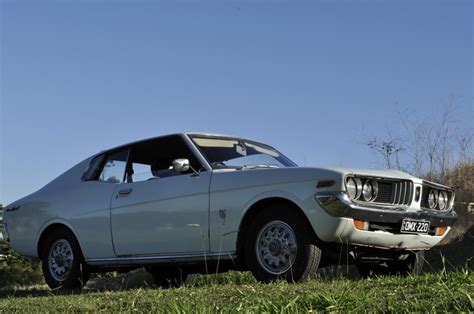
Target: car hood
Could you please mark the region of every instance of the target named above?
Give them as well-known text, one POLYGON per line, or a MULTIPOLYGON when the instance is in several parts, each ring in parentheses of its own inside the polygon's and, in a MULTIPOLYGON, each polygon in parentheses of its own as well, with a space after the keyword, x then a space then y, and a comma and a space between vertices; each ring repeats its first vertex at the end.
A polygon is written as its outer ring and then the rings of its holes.
POLYGON ((395 179, 404 179, 418 181, 422 180, 405 172, 395 170, 359 169, 355 168, 324 167, 289 167, 287 168, 256 168, 245 170, 223 169, 223 171, 242 172, 264 171, 268 174, 273 173, 278 173, 281 175, 287 174, 291 176, 297 176, 304 180, 306 177, 311 178, 318 177, 316 178, 324 177, 330 180, 331 176, 344 177, 348 175, 356 175, 374 177, 379 177, 395 179))
POLYGON ((243 170, 226 169, 214 170, 213 181, 213 190, 222 190, 240 188, 246 188, 250 182, 252 186, 267 185, 276 185, 284 183, 290 183, 312 181, 314 182, 326 180, 332 180, 336 183, 328 189, 335 190, 344 190, 344 176, 357 174, 362 176, 381 177, 394 179, 411 180, 415 183, 421 183, 422 180, 403 172, 394 170, 351 169, 353 168, 327 168, 305 167, 290 167, 288 168, 262 168, 243 170))
POLYGON ((339 173, 345 176, 348 175, 357 175, 375 177, 380 177, 398 179, 416 180, 420 180, 420 179, 407 173, 397 170, 390 169, 386 170, 372 169, 367 169, 345 168, 308 168, 311 169, 324 169, 339 173))

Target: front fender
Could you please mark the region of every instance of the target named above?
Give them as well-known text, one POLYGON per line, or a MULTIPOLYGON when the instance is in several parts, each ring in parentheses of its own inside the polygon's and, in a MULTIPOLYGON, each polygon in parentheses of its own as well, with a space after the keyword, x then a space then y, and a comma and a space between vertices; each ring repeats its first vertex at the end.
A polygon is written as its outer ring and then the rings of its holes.
POLYGON ((301 209, 307 214, 304 209, 304 203, 295 195, 286 191, 282 190, 269 190, 271 191, 266 191, 258 194, 251 198, 245 205, 240 217, 239 221, 242 221, 243 217, 247 214, 248 210, 257 203, 264 200, 275 198, 284 199, 293 203, 301 209))
MULTIPOLYGON (((258 194, 247 203, 240 219, 241 222, 250 209, 259 202, 268 199, 277 198, 289 201, 298 207, 307 218, 317 237, 321 240, 331 242, 337 241, 342 233, 347 222, 329 215, 327 213, 314 198, 314 192, 309 194, 309 199, 306 193, 300 193, 299 195, 293 194, 283 190, 271 190, 258 194)), ((298 191, 301 191, 305 189, 301 187, 298 191)))
POLYGON ((241 223, 244 216, 253 205, 265 199, 274 198, 284 199, 291 202, 300 208, 310 223, 318 238, 324 241, 333 241, 338 239, 338 234, 342 233, 344 228, 345 222, 330 216, 320 207, 315 198, 316 188, 315 184, 316 180, 311 181, 289 182, 277 184, 262 185, 231 189, 219 189, 211 190, 210 211, 210 246, 212 252, 217 252, 224 251, 229 252, 236 251, 238 235, 241 223), (224 219, 219 215, 224 209, 226 214, 224 219))

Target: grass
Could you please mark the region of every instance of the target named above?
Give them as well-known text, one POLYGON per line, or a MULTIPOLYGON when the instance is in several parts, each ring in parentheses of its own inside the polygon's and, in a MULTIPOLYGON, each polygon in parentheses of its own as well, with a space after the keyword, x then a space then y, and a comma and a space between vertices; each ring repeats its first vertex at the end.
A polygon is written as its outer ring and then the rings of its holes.
POLYGON ((64 294, 52 292, 42 286, 0 291, 0 312, 76 312, 81 311, 130 312, 134 311, 145 312, 195 312, 199 313, 216 312, 279 312, 287 313, 317 311, 386 311, 394 312, 431 311, 474 311, 474 274, 468 270, 448 273, 441 272, 403 278, 399 277, 386 277, 364 280, 341 278, 328 280, 317 278, 300 284, 289 284, 285 282, 277 282, 270 284, 258 284, 249 273, 232 272, 225 274, 206 276, 200 276, 196 286, 171 289, 152 288, 150 279, 146 273, 139 271, 126 275, 120 275, 115 278, 97 279, 78 294, 64 294))

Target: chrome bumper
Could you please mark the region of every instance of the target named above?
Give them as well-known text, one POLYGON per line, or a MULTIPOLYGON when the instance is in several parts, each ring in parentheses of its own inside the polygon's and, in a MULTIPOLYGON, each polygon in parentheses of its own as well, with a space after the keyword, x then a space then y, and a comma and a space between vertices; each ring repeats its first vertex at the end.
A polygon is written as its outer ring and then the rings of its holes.
POLYGON ((345 193, 320 193, 315 195, 316 200, 326 212, 333 216, 357 219, 373 222, 399 223, 405 218, 407 218, 430 221, 432 227, 445 226, 451 226, 457 218, 457 214, 453 210, 445 212, 441 211, 427 211, 423 210, 413 211, 409 211, 401 207, 395 207, 385 208, 373 205, 361 205, 353 203, 345 193))

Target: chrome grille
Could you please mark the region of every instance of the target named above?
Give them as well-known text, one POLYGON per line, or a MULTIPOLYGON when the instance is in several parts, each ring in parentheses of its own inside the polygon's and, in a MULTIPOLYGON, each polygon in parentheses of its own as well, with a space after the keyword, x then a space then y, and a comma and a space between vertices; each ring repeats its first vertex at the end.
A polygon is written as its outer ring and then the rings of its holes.
POLYGON ((413 188, 414 190, 413 182, 407 180, 399 181, 384 180, 378 179, 380 180, 376 180, 378 185, 378 194, 373 203, 380 203, 390 205, 408 205, 411 203, 413 195, 413 188))
MULTIPOLYGON (((351 181, 351 190, 349 196, 353 201, 363 203, 371 203, 392 206, 407 206, 411 204, 414 194, 414 186, 413 182, 409 180, 364 176, 348 176, 346 179, 346 189, 348 192, 347 183, 351 181), (369 184, 366 186, 372 186, 374 192, 372 193, 375 199, 362 193, 364 184, 369 184)), ((371 193, 370 190, 366 190, 366 193, 371 193)))
POLYGON ((413 183, 410 181, 396 181, 392 183, 392 190, 393 190, 390 203, 396 205, 407 205, 411 203, 412 196, 413 192, 413 183))
POLYGON ((374 202, 381 203, 390 203, 392 187, 392 184, 388 182, 378 181, 378 194, 374 202))

